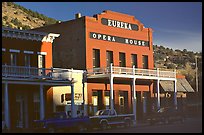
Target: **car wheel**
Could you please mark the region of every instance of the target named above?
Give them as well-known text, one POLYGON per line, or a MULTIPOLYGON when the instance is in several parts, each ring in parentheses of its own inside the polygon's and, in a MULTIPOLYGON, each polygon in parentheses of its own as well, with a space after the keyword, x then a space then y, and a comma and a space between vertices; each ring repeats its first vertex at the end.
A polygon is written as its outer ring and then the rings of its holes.
POLYGON ((108 126, 107 123, 108 122, 102 122, 101 125, 102 130, 106 130, 108 126))
POLYGON ((78 131, 78 132, 82 133, 86 131, 86 127, 82 124, 81 124, 77 127, 78 131))
POLYGON ((131 121, 129 120, 125 120, 125 127, 130 127, 131 125, 131 121))
POLYGON ((53 127, 49 127, 48 129, 48 133, 55 133, 55 129, 53 127))

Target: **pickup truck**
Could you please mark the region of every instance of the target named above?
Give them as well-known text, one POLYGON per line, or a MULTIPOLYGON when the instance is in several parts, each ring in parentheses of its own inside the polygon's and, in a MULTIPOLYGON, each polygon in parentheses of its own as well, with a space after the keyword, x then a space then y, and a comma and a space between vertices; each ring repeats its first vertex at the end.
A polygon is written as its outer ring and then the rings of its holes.
POLYGON ((98 110, 94 116, 91 116, 89 117, 91 122, 92 127, 90 128, 99 128, 99 126, 102 130, 109 129, 107 128, 112 127, 122 125, 126 127, 130 127, 133 123, 134 118, 134 114, 122 114, 118 115, 114 109, 105 109, 103 110, 98 110))
POLYGON ((172 107, 162 107, 164 108, 160 108, 157 112, 152 112, 151 114, 147 115, 146 119, 149 123, 151 125, 158 123, 161 123, 166 124, 176 122, 178 121, 182 123, 183 121, 184 123, 184 115, 183 115, 184 113, 180 110, 178 110, 172 107))
POLYGON ((50 118, 47 118, 43 120, 34 120, 35 125, 35 129, 34 130, 38 132, 47 132, 52 133, 67 130, 71 130, 73 132, 74 129, 74 132, 82 132, 86 130, 90 127, 90 120, 88 116, 80 117, 70 118, 70 116, 65 112, 57 112, 52 114, 50 118))

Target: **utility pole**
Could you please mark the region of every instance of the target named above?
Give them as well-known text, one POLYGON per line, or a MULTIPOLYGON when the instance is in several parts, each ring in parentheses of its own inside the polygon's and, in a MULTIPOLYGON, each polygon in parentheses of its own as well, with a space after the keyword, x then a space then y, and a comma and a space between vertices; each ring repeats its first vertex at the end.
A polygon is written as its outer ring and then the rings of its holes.
POLYGON ((198 111, 198 106, 199 100, 198 87, 198 68, 197 64, 198 66, 197 61, 198 56, 196 54, 195 58, 196 70, 196 92, 197 106, 197 113, 198 111))
POLYGON ((197 60, 198 56, 196 54, 195 58, 196 70, 196 91, 198 94, 198 71, 197 60))

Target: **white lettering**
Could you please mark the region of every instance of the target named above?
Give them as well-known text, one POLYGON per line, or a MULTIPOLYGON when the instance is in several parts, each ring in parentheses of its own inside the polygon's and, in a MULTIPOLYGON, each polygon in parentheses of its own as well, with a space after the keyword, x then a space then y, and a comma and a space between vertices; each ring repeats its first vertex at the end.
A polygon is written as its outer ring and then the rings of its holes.
POLYGON ((138 45, 141 45, 141 41, 138 41, 138 45))
POLYGON ((111 37, 109 35, 108 37, 108 41, 111 41, 111 37))
POLYGON ((121 28, 124 28, 123 25, 125 23, 121 22, 121 28))
POLYGON ((129 23, 129 28, 127 29, 132 30, 131 25, 129 23))
POLYGON ((116 21, 112 20, 112 26, 115 27, 116 27, 116 21))
POLYGON ((113 36, 112 41, 115 42, 115 38, 113 36))
POLYGON ((106 40, 106 35, 103 35, 103 40, 106 40))
POLYGON ((121 22, 117 21, 117 27, 120 28, 120 23, 121 22))
POLYGON ((133 40, 130 40, 130 44, 133 44, 133 40))
POLYGON ((127 29, 127 23, 124 23, 125 27, 123 28, 127 29))
POLYGON ((137 45, 137 40, 134 40, 134 44, 137 45))
MULTIPOLYGON (((119 42, 118 40, 117 42, 114 36, 110 36, 105 34, 92 33, 91 39, 92 38, 102 40, 114 42, 122 43, 119 39, 119 42)), ((129 39, 125 39, 127 38, 119 37, 125 41, 123 43, 133 45, 140 45, 145 46, 145 44, 146 42, 141 40, 129 39)))
POLYGON ((109 26, 120 28, 131 30, 132 30, 132 25, 128 23, 114 20, 108 19, 106 20, 108 21, 107 24, 109 26))
POLYGON ((125 43, 128 44, 129 44, 128 39, 125 39, 125 43))
POLYGON ((111 20, 108 20, 108 26, 111 26, 111 20))
POLYGON ((101 34, 98 34, 98 39, 102 38, 101 37, 101 34))
POLYGON ((145 46, 145 41, 142 41, 142 45, 145 46))
POLYGON ((94 32, 93 34, 93 38, 96 38, 96 34, 94 32))

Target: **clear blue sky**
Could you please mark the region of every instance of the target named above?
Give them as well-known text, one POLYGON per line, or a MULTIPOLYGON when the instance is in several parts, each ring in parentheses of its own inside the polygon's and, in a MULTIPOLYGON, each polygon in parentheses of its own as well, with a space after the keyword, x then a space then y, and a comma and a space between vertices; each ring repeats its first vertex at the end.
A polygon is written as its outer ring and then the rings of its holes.
POLYGON ((202 50, 202 2, 14 2, 24 7, 45 15, 52 18, 63 21, 74 19, 76 13, 80 13, 84 16, 92 16, 95 14, 101 13, 104 10, 110 10, 127 14, 132 15, 137 19, 143 23, 145 27, 149 27, 153 29, 153 44, 161 45, 173 49, 173 50, 178 49, 182 50, 187 49, 188 51, 201 52, 202 50))

